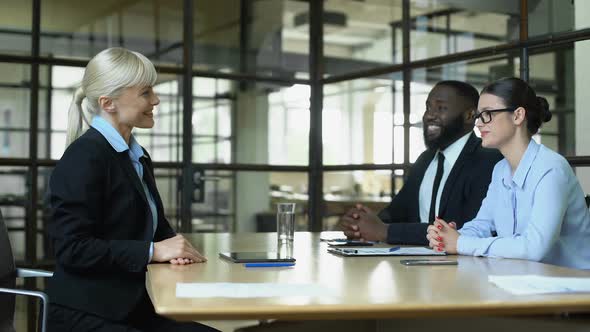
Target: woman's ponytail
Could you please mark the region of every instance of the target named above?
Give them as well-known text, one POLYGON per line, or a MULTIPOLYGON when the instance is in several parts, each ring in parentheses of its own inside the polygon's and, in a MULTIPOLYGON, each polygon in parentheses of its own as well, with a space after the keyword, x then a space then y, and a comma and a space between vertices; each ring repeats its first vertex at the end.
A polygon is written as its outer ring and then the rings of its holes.
POLYGON ((66 139, 66 147, 68 146, 76 139, 81 135, 82 131, 83 121, 88 124, 88 120, 84 117, 82 104, 85 94, 83 88, 79 87, 75 92, 73 96, 72 101, 69 108, 68 115, 68 119, 66 139))

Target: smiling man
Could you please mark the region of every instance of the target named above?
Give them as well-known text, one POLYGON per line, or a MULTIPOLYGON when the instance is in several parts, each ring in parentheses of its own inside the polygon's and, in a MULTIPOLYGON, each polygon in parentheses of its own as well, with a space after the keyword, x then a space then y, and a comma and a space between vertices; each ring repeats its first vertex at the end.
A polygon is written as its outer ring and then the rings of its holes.
POLYGON ((347 212, 340 220, 339 225, 348 238, 387 242, 394 244, 408 244, 427 245, 426 234, 427 226, 432 223, 437 216, 454 223, 459 228, 466 222, 474 218, 486 194, 494 166, 502 157, 498 151, 482 148, 481 141, 474 133, 474 117, 477 107, 479 95, 477 90, 469 84, 458 81, 440 81, 429 93, 423 118, 424 141, 428 149, 420 155, 412 167, 403 187, 387 208, 376 214, 365 206, 358 204, 347 212))

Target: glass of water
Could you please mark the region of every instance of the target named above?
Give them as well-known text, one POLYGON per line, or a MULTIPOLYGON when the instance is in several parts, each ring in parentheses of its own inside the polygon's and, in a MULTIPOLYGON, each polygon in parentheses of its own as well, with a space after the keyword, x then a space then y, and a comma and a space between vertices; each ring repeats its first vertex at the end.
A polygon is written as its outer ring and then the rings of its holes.
POLYGON ((277 208, 277 246, 280 257, 291 258, 292 256, 295 225, 295 203, 278 203, 277 208))

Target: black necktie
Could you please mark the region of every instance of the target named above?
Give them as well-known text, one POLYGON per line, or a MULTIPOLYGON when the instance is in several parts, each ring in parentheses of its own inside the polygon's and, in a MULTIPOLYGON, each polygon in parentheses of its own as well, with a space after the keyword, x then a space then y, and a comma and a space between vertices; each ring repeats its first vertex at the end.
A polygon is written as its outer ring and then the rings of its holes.
POLYGON ((432 194, 428 220, 429 224, 433 224, 435 216, 436 200, 438 191, 443 174, 444 169, 444 155, 440 152, 438 152, 438 162, 436 175, 434 181, 432 194))

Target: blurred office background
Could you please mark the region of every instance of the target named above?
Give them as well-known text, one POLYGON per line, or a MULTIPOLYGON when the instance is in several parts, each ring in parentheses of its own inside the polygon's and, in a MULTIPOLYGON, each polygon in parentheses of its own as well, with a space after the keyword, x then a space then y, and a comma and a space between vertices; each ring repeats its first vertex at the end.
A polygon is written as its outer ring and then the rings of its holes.
POLYGON ((540 95, 547 97, 555 117, 534 138, 567 157, 590 193, 590 112, 586 104, 590 75, 590 2, 567 0, 501 0, 491 1, 451 0, 218 0, 214 1, 168 0, 0 0, 0 207, 7 223, 19 266, 52 268, 52 252, 44 231, 46 217, 43 200, 51 170, 64 151, 67 108, 88 60, 103 48, 121 46, 143 53, 155 63, 160 75, 155 89, 161 98, 154 129, 134 131, 155 162, 157 181, 169 220, 179 232, 237 232, 274 230, 274 204, 284 201, 297 202, 297 230, 332 230, 340 214, 357 201, 378 210, 387 205, 403 185, 404 173, 424 149, 421 119, 427 94, 438 80, 449 79, 466 81, 481 89, 487 82, 510 75, 527 79, 540 95))

